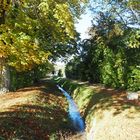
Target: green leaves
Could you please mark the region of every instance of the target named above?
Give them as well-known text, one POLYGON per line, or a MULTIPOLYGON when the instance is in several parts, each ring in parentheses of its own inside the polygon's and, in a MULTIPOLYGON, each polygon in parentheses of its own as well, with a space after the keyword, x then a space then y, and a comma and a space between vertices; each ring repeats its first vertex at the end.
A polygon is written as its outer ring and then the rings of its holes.
POLYGON ((64 25, 62 26, 64 27, 67 34, 72 38, 75 36, 74 33, 76 31, 72 30, 74 29, 74 25, 73 18, 69 10, 69 6, 66 4, 58 4, 57 3, 55 12, 54 16, 58 21, 60 25, 64 25))
POLYGON ((131 67, 130 70, 131 68, 131 73, 129 73, 128 78, 128 89, 131 91, 136 91, 140 90, 140 67, 136 66, 138 67, 131 67))
MULTIPOLYGON (((0 5, 7 14, 3 14, 3 18, 6 19, 4 23, 0 25, 0 57, 4 57, 7 58, 7 63, 11 66, 15 68, 19 71, 25 71, 30 70, 36 66, 46 62, 48 60, 48 56, 60 56, 64 54, 68 53, 67 44, 74 44, 70 43, 76 39, 76 33, 74 25, 75 19, 78 18, 82 10, 81 4, 86 1, 71 0, 67 1, 59 0, 55 1, 53 0, 47 1, 49 0, 43 0, 37 1, 37 0, 14 2, 12 5, 11 1, 5 0, 0 5), (59 48, 60 45, 65 47, 60 49, 59 48), (49 54, 52 52, 52 55, 49 54), (5 8, 9 8, 8 10, 5 8)), ((2 12, 0 10, 0 15, 2 12)))
POLYGON ((68 73, 66 73, 69 78, 75 78, 84 80, 95 83, 101 83, 107 86, 110 86, 115 88, 119 88, 133 90, 137 91, 140 90, 140 75, 139 71, 140 61, 140 30, 135 28, 125 27, 121 20, 117 20, 110 12, 106 12, 104 13, 100 11, 97 11, 99 17, 94 20, 93 18, 93 23, 92 27, 90 31, 91 38, 87 40, 82 42, 80 45, 82 51, 81 52, 77 58, 68 63, 66 71, 68 73), (75 60, 80 60, 78 61, 75 60))
POLYGON ((128 47, 133 48, 140 48, 140 30, 135 30, 137 31, 133 31, 129 34, 127 42, 128 47))
POLYGON ((47 2, 48 1, 44 1, 40 3, 38 7, 38 8, 42 13, 44 16, 48 16, 47 15, 49 11, 49 6, 47 2))

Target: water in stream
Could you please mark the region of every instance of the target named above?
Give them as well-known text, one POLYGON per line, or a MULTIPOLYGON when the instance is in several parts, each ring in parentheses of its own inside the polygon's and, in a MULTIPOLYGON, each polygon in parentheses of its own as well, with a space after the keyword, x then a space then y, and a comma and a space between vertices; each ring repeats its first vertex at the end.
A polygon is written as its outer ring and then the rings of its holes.
POLYGON ((67 99, 69 104, 69 114, 71 119, 73 123, 74 128, 79 132, 84 132, 85 131, 85 127, 84 122, 78 110, 77 106, 71 96, 62 88, 58 85, 57 84, 58 89, 62 91, 60 92, 64 92, 63 93, 67 99))

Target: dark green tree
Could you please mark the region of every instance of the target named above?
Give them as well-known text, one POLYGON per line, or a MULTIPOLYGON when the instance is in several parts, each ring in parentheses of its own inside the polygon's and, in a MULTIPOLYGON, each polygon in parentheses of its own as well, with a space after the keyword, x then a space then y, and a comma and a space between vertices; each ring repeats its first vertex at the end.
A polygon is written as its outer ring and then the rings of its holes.
POLYGON ((59 69, 58 74, 59 77, 63 77, 63 74, 61 69, 59 69))

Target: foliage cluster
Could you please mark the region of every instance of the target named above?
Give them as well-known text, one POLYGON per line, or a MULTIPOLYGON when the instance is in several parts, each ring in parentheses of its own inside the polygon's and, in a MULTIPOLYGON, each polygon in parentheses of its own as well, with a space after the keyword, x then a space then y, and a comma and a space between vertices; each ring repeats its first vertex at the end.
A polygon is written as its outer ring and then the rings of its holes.
POLYGON ((88 1, 84 0, 83 1, 75 0, 71 0, 67 1, 59 0, 55 1, 55 0, 23 0, 0 0, 0 58, 4 58, 7 66, 7 63, 12 69, 12 78, 17 79, 14 73, 21 73, 18 75, 23 75, 21 79, 26 83, 29 81, 24 80, 27 76, 31 76, 32 71, 37 72, 35 75, 39 75, 37 70, 40 69, 40 65, 44 65, 44 67, 48 67, 45 69, 50 69, 48 64, 48 60, 52 59, 53 60, 57 60, 57 58, 61 56, 65 56, 69 53, 73 52, 77 37, 77 33, 75 30, 74 24, 81 14, 83 10, 83 5, 88 1))
POLYGON ((58 74, 59 77, 63 77, 63 74, 61 69, 59 69, 58 74))
POLYGON ((90 82, 99 83, 116 88, 121 88, 135 91, 140 90, 140 39, 140 30, 135 28, 131 28, 122 24, 122 22, 115 19, 111 14, 105 13, 100 12, 98 16, 99 16, 95 23, 95 21, 94 21, 89 33, 91 37, 90 39, 85 40, 79 44, 79 47, 81 51, 76 57, 67 64, 66 69, 66 76, 69 78, 85 80, 87 80, 90 82))

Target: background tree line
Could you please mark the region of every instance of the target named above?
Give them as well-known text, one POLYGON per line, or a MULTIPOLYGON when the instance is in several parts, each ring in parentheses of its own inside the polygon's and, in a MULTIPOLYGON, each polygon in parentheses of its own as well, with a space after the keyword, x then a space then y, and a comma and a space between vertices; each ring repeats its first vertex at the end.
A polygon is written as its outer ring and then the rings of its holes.
POLYGON ((90 38, 79 43, 78 47, 79 53, 67 64, 66 69, 66 73, 67 77, 74 79, 87 80, 94 83, 101 83, 107 86, 110 86, 116 88, 121 88, 135 91, 140 90, 140 30, 139 28, 140 26, 138 17, 140 8, 138 5, 139 1, 135 1, 128 0, 130 1, 105 1, 95 2, 94 5, 95 7, 92 6, 91 9, 93 12, 93 17, 92 26, 89 32, 90 38), (97 6, 99 10, 97 12, 97 6))

